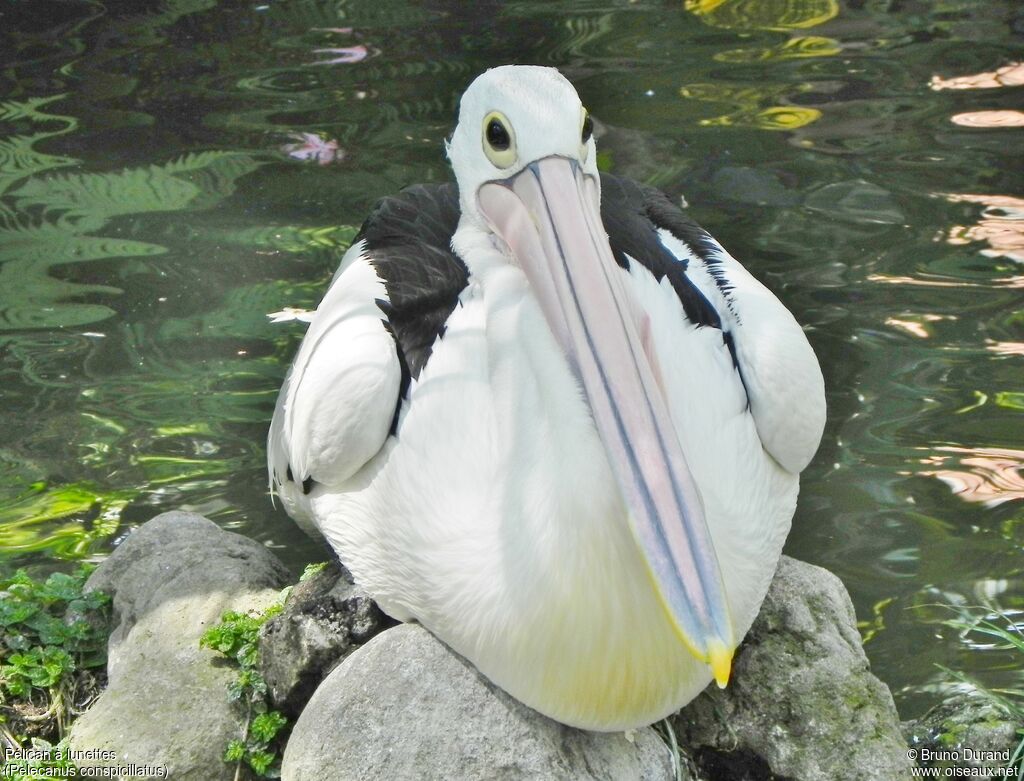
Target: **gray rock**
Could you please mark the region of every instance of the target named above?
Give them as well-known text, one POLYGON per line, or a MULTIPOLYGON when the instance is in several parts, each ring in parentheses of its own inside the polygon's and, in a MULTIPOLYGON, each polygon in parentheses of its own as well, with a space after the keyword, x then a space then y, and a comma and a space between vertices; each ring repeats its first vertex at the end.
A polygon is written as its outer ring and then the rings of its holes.
POLYGON ((274 602, 289 573, 265 547, 244 537, 222 531, 213 522, 194 514, 173 511, 156 517, 131 534, 91 576, 86 587, 112 593, 115 629, 109 640, 108 686, 91 708, 74 723, 70 743, 75 750, 102 749, 115 751, 118 765, 163 766, 175 781, 212 781, 233 778, 233 768, 221 762, 224 749, 229 739, 240 736, 244 715, 239 706, 228 701, 226 687, 234 672, 210 651, 199 648, 199 636, 226 611, 262 610, 274 602))
POLYGON ((312 781, 379 778, 394 779, 599 779, 640 781, 671 778, 669 750, 650 727, 636 732, 631 743, 623 733, 605 734, 581 731, 556 723, 521 704, 493 686, 470 665, 418 625, 402 625, 385 631, 347 657, 321 684, 296 723, 283 757, 283 781, 312 781))
MULTIPOLYGON (((996 704, 980 695, 961 695, 954 696, 930 710, 919 719, 904 724, 904 733, 909 745, 917 750, 923 766, 944 768, 949 767, 972 768, 1002 768, 1008 765, 1021 739, 1017 731, 1022 725, 996 704), (925 751, 937 754, 938 758, 929 758, 925 751)), ((973 777, 984 777, 981 772, 974 772, 973 777)))
POLYGON ((260 633, 260 670, 266 682, 273 706, 292 718, 298 715, 322 680, 347 654, 396 622, 381 611, 365 591, 355 585, 351 575, 336 563, 331 563, 323 571, 294 587, 289 595, 282 612, 267 622, 260 633))
POLYGON ((694 753, 698 764, 709 777, 736 780, 781 777, 798 781, 893 781, 909 778, 911 770, 892 697, 887 687, 871 673, 857 630, 852 602, 839 579, 822 569, 784 556, 760 613, 735 658, 732 681, 724 691, 712 686, 672 719, 681 743, 694 753))

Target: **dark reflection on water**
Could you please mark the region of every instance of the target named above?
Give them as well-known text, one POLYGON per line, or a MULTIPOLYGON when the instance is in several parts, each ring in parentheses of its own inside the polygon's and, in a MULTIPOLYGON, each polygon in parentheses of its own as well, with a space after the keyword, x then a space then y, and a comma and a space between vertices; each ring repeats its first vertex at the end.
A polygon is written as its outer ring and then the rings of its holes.
POLYGON ((266 314, 314 305, 356 227, 375 199, 408 183, 449 178, 441 149, 459 94, 478 71, 509 61, 557 65, 572 79, 599 123, 602 166, 655 183, 678 198, 785 301, 807 327, 826 374, 831 416, 820 454, 806 473, 789 552, 838 572, 853 594, 875 668, 895 686, 905 716, 922 709, 949 680, 933 663, 971 671, 990 684, 1020 684, 1020 663, 994 649, 978 649, 941 625, 933 603, 992 604, 1019 618, 1024 609, 1022 484, 1024 188, 1019 169, 1023 9, 1015 0, 714 2, 603 2, 419 3, 173 0, 160 3, 35 0, 0 6, 0 360, 4 414, 0 422, 0 544, 9 562, 53 567, 55 560, 103 557, 129 528, 165 508, 189 507, 275 547, 293 567, 324 555, 268 504, 262 461, 266 423, 302 325, 270 322, 266 314))

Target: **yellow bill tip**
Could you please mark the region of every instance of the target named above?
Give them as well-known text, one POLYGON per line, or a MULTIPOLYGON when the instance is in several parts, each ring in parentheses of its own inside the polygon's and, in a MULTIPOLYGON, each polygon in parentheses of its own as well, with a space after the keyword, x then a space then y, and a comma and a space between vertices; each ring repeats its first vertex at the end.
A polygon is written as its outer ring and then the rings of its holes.
POLYGON ((728 648, 719 640, 715 640, 708 644, 708 663, 712 670, 714 678, 719 688, 725 688, 729 680, 731 672, 731 666, 733 655, 733 650, 728 648))

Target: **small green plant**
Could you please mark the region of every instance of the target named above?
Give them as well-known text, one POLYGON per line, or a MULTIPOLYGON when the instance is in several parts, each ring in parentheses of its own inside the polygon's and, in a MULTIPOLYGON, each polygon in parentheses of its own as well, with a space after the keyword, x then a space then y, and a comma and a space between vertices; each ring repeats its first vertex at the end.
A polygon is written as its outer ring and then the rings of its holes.
POLYGON ((260 614, 249 614, 230 612, 223 614, 220 623, 206 631, 200 641, 200 645, 224 655, 238 665, 238 674, 230 683, 228 689, 229 698, 243 702, 247 711, 242 737, 230 741, 224 755, 224 762, 235 763, 235 780, 241 778, 243 767, 247 767, 260 778, 278 778, 280 774, 279 760, 281 731, 287 724, 286 718, 277 711, 270 709, 267 702, 267 685, 258 669, 259 655, 258 637, 260 629, 267 620, 281 612, 283 604, 279 602, 260 614))
POLYGON ((328 567, 329 563, 327 560, 322 562, 307 564, 299 579, 299 582, 304 582, 318 575, 328 567))
MULTIPOLYGON (((72 720, 87 707, 103 686, 110 597, 98 591, 84 593, 85 582, 93 567, 85 565, 71 574, 56 572, 40 582, 21 570, 0 580, 0 737, 9 749, 22 749, 30 746, 51 758, 38 760, 39 768, 68 770, 71 766, 61 755, 63 740, 72 720)), ((24 768, 3 766, 5 777, 19 778, 24 768)))
POLYGON ((7 658, 7 663, 2 667, 3 684, 8 693, 14 697, 29 697, 33 689, 48 690, 58 684, 73 672, 75 667, 72 657, 61 648, 48 646, 43 648, 37 647, 31 648, 22 653, 12 653, 7 658))
MULTIPOLYGON (((238 667, 237 676, 228 684, 229 699, 242 702, 246 708, 246 719, 242 736, 229 742, 224 755, 224 762, 235 763, 235 780, 240 780, 244 766, 261 778, 278 778, 280 774, 280 751, 283 745, 282 737, 288 721, 280 712, 270 709, 267 699, 267 685, 259 671, 259 632, 267 621, 281 612, 292 589, 290 585, 282 591, 277 602, 261 613, 249 614, 229 611, 222 615, 220 623, 206 631, 200 639, 200 645, 230 658, 238 667)), ((313 578, 328 566, 328 562, 307 565, 300 579, 300 583, 313 578)))

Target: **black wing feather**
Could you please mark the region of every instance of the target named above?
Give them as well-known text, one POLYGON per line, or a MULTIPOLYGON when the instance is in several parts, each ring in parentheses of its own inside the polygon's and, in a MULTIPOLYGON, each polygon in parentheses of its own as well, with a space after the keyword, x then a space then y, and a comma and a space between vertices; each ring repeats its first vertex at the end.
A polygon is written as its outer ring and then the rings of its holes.
POLYGON ((415 185, 379 201, 356 237, 356 241, 365 240, 367 256, 384 283, 389 300, 377 302, 386 318, 385 324, 395 339, 402 370, 401 397, 405 397, 410 378, 416 379, 429 358, 433 344, 444 331, 444 326, 468 281, 468 269, 451 249, 451 239, 457 227, 460 214, 457 187, 453 184, 415 185))
POLYGON ((680 300, 687 318, 696 325, 721 328, 721 322, 718 314, 700 290, 686 276, 686 259, 677 259, 661 242, 657 233, 658 227, 667 229, 703 259, 707 253, 703 237, 710 239, 707 233, 673 206, 660 191, 625 178, 602 174, 601 214, 613 253, 620 266, 628 269, 629 257, 647 268, 658 281, 667 277, 680 300))
POLYGON ((667 230, 703 262, 734 316, 738 319, 732 303, 731 288, 720 262, 720 247, 710 234, 683 213, 658 189, 623 178, 602 173, 602 219, 609 234, 609 241, 618 263, 628 269, 627 255, 643 265, 659 280, 667 276, 680 300, 687 318, 696 325, 713 327, 720 330, 735 367, 746 390, 732 334, 723 327, 720 316, 704 295, 686 276, 687 264, 685 259, 678 259, 663 246, 657 233, 658 228, 667 230))

